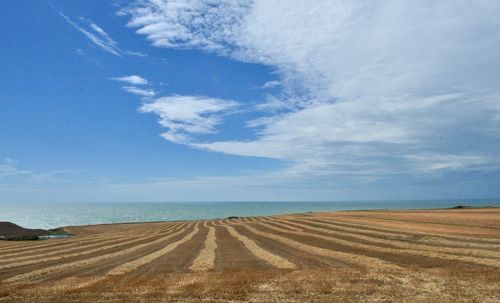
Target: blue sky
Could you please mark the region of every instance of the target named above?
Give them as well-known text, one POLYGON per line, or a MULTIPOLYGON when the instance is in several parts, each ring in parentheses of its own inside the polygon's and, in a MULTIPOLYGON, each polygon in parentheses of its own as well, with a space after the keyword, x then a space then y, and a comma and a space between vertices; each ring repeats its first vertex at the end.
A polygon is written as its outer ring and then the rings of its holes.
POLYGON ((313 6, 309 1, 192 1, 12 1, 2 4, 6 13, 0 20, 0 76, 0 202, 25 201, 199 201, 409 199, 488 198, 500 197, 500 90, 498 84, 500 66, 499 3, 481 0, 473 5, 466 1, 421 1, 412 4, 399 1, 316 1, 313 6))

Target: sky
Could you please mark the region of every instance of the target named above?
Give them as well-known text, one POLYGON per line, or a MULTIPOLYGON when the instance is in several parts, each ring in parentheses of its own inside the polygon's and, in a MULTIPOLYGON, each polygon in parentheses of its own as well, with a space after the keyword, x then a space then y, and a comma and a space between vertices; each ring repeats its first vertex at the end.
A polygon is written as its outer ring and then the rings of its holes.
POLYGON ((432 1, 254 0, 237 0, 37 1, 4 1, 0 21, 0 202, 103 201, 302 201, 500 198, 500 2, 453 0, 432 1))

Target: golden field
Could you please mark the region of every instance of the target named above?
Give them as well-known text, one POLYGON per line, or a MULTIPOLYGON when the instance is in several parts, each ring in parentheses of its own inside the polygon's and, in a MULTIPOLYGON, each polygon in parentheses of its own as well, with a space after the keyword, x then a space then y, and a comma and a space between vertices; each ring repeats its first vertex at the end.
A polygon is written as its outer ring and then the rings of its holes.
POLYGON ((428 210, 412 211, 355 211, 301 214, 219 220, 97 225, 64 228, 76 236, 66 239, 54 239, 43 241, 0 241, 0 302, 469 302, 500 302, 500 208, 479 209, 428 210))

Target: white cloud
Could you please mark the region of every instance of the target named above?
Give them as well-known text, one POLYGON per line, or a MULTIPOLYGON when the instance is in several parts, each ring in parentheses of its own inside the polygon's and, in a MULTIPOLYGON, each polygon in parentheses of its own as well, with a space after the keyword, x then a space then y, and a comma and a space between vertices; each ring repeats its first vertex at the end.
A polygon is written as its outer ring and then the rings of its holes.
POLYGON ((122 52, 125 53, 123 54, 139 57, 148 57, 148 54, 142 52, 126 50, 122 52))
POLYGON ((276 80, 271 80, 273 81, 268 81, 261 86, 261 88, 266 89, 276 88, 277 87, 281 85, 281 82, 276 80))
POLYGON ((65 21, 71 25, 74 28, 80 32, 85 36, 96 46, 107 52, 116 56, 122 56, 121 51, 118 46, 117 42, 112 39, 105 31, 90 20, 80 17, 80 21, 86 23, 89 29, 85 29, 81 26, 77 24, 64 14, 58 10, 59 15, 63 17, 65 21))
POLYGON ((78 24, 67 16, 61 12, 54 8, 61 17, 69 24, 74 28, 85 36, 92 44, 109 53, 116 56, 121 57, 124 55, 143 57, 147 56, 146 54, 139 52, 121 49, 116 41, 105 31, 91 20, 83 17, 79 17, 80 24, 78 24))
POLYGON ((153 97, 157 94, 151 89, 146 89, 140 88, 133 86, 126 86, 122 87, 122 89, 128 92, 139 96, 146 97, 153 97))
POLYGON ((118 77, 111 78, 112 80, 119 81, 127 83, 131 85, 146 85, 148 84, 148 80, 141 77, 137 75, 132 75, 128 76, 118 77))
MULTIPOLYGON (((360 171, 375 175, 403 172, 417 172, 482 168, 487 164, 499 168, 497 153, 500 147, 500 93, 497 81, 500 70, 500 36, 496 34, 500 25, 500 2, 480 1, 472 5, 466 1, 337 1, 273 1, 257 0, 253 2, 220 1, 214 4, 194 1, 142 1, 127 11, 131 18, 129 25, 148 38, 157 47, 198 48, 243 61, 267 64, 275 67, 290 98, 269 99, 259 109, 269 111, 269 118, 250 121, 247 125, 258 127, 256 139, 206 142, 187 141, 193 146, 223 153, 281 159, 292 162, 289 173, 331 173, 360 171), (276 107, 289 112, 275 114, 276 107), (425 157, 430 161, 417 161, 425 157)), ((219 120, 209 128, 213 132, 219 120)))
POLYGON ((189 143, 191 140, 191 135, 204 134, 211 134, 216 132, 215 127, 222 122, 221 116, 237 106, 237 103, 233 101, 223 100, 198 96, 172 96, 159 98, 152 102, 144 103, 139 110, 144 113, 156 113, 160 118, 159 123, 169 130, 161 135, 165 138, 170 141, 178 143, 189 143))
POLYGON ((143 97, 150 98, 155 97, 156 93, 153 89, 138 87, 137 88, 137 84, 142 86, 150 84, 148 80, 137 75, 129 75, 131 76, 114 77, 109 79, 116 81, 123 82, 131 85, 128 86, 123 86, 122 89, 127 92, 143 97))
POLYGON ((120 15, 129 14, 133 16, 127 26, 138 28, 137 32, 147 36, 154 46, 183 48, 196 47, 208 50, 226 52, 227 45, 225 42, 227 35, 231 35, 237 31, 241 19, 247 11, 248 4, 243 1, 231 1, 209 2, 197 0, 186 1, 182 0, 174 0, 172 1, 151 1, 141 2, 136 6, 122 11, 120 15))

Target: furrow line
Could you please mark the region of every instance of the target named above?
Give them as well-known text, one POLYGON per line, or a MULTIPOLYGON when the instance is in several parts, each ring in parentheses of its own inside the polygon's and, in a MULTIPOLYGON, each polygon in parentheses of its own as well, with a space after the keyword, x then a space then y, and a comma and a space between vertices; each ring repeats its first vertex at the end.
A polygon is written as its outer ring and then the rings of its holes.
POLYGON ((283 219, 278 220, 274 221, 269 220, 267 221, 263 221, 260 223, 264 223, 274 225, 278 227, 286 228, 287 229, 291 231, 302 231, 302 228, 300 228, 293 226, 290 224, 286 224, 286 226, 283 222, 283 219))
POLYGON ((485 259, 481 259, 473 257, 463 256, 457 256, 434 252, 413 251, 408 249, 400 249, 388 248, 364 244, 332 237, 308 233, 308 232, 291 231, 286 229, 276 227, 266 223, 262 223, 260 224, 272 230, 293 235, 301 235, 315 238, 325 240, 343 245, 365 250, 398 255, 404 255, 404 254, 424 257, 437 258, 456 261, 473 263, 483 265, 498 267, 500 267, 500 260, 485 259))
MULTIPOLYGON (((495 239, 481 237, 481 238, 463 235, 458 236, 449 234, 426 232, 426 234, 435 236, 440 237, 444 237, 450 239, 455 239, 461 241, 465 241, 463 240, 474 242, 486 243, 498 246, 500 246, 500 239, 495 238, 495 239)), ((373 226, 368 225, 365 223, 359 223, 358 221, 363 219, 367 220, 387 222, 387 220, 379 219, 378 218, 362 217, 348 216, 350 217, 338 217, 335 219, 343 223, 346 223, 341 219, 347 219, 347 220, 351 219, 351 221, 346 224, 362 226, 364 228, 373 228, 373 226), (358 223, 352 223, 352 219, 353 220, 358 223)), ((376 229, 395 232, 393 231, 395 230, 384 227, 377 226, 376 229)))
MULTIPOLYGON (((125 263, 119 266, 114 268, 107 273, 107 275, 118 275, 126 273, 132 271, 137 268, 145 264, 150 263, 164 255, 170 252, 176 248, 180 245, 187 242, 193 238, 195 234, 200 231, 199 226, 200 223, 197 223, 192 231, 187 235, 180 240, 174 242, 167 245, 163 248, 140 258, 130 262, 125 263)), ((170 236, 164 239, 168 239, 173 237, 178 234, 170 236)))
POLYGON ((93 238, 85 239, 79 238, 72 241, 70 239, 60 240, 63 241, 67 241, 64 243, 59 242, 48 243, 42 247, 35 247, 25 246, 21 249, 17 249, 13 252, 9 252, 5 254, 1 253, 2 258, 0 262, 9 258, 14 257, 24 257, 24 255, 29 255, 42 253, 56 249, 65 249, 83 245, 84 244, 88 244, 101 243, 104 239, 108 240, 109 239, 113 240, 120 237, 115 236, 107 239, 93 238))
POLYGON ((207 226, 207 222, 204 222, 204 227, 207 227, 209 230, 206 238, 204 242, 204 246, 200 253, 189 268, 192 271, 207 271, 213 269, 215 264, 215 253, 217 248, 216 239, 216 235, 215 228, 211 226, 207 226))
MULTIPOLYGON (((349 232, 334 231, 319 227, 316 227, 305 224, 297 223, 294 221, 302 221, 297 219, 290 222, 292 220, 286 220, 288 224, 298 228, 302 228, 305 231, 315 231, 326 234, 337 236, 344 236, 372 243, 389 245, 399 249, 408 249, 418 251, 436 252, 454 255, 462 255, 485 258, 496 259, 500 258, 500 252, 493 252, 475 249, 452 248, 415 243, 409 243, 405 241, 394 239, 389 240, 371 237, 349 232)), ((320 226, 324 226, 327 224, 316 223, 320 226)))
POLYGON ((306 244, 275 234, 260 231, 249 225, 240 225, 245 229, 258 236, 264 237, 278 242, 305 253, 323 257, 330 258, 344 262, 361 266, 368 268, 375 268, 389 270, 399 270, 402 268, 394 264, 384 261, 377 258, 354 254, 336 251, 315 246, 306 244))
MULTIPOLYGON (((7 257, 14 256, 21 257, 25 254, 35 254, 43 253, 47 251, 51 251, 55 249, 62 249, 60 250, 71 248, 75 246, 82 247, 82 244, 89 244, 101 243, 111 241, 118 239, 122 239, 129 236, 130 234, 129 232, 125 233, 115 233, 97 236, 91 237, 81 238, 79 237, 74 239, 70 238, 62 241, 68 241, 65 243, 51 243, 54 244, 67 244, 65 245, 50 245, 50 243, 41 248, 35 247, 33 248, 29 247, 25 247, 28 252, 22 252, 10 253, 3 256, 7 257)), ((160 234, 164 232, 168 231, 174 228, 176 226, 170 225, 160 230, 155 229, 149 234, 160 234)))
MULTIPOLYGON (((20 263, 21 261, 28 260, 35 258, 34 263, 39 263, 45 260, 56 260, 62 257, 50 258, 52 256, 64 254, 65 258, 84 254, 88 254, 108 248, 113 247, 114 244, 118 243, 119 245, 123 245, 129 243, 134 240, 141 239, 145 237, 140 235, 132 237, 126 239, 131 241, 124 242, 123 237, 117 237, 101 239, 96 243, 89 244, 85 242, 81 243, 77 243, 68 248, 69 247, 59 247, 55 250, 53 249, 46 252, 47 248, 42 251, 35 250, 34 255, 6 258, 0 260, 0 269, 5 268, 3 263, 9 263, 10 267, 16 266, 14 264, 20 263), (76 251, 80 251, 83 250, 83 253, 73 253, 76 251), (107 246, 102 246, 104 242, 107 246), (74 248, 73 246, 78 246, 74 248)), ((149 235, 151 236, 158 236, 175 228, 171 227, 161 232, 155 232, 149 235)), ((23 263, 22 265, 27 265, 27 263, 23 263)))
MULTIPOLYGON (((5 253, 5 257, 13 255, 30 253, 34 251, 40 252, 45 250, 49 250, 55 248, 66 248, 80 245, 83 243, 89 244, 90 243, 101 242, 104 240, 108 240, 127 236, 131 233, 127 231, 123 231, 121 232, 107 233, 96 235, 77 236, 66 239, 50 240, 46 240, 48 241, 43 243, 31 244, 34 242, 25 242, 14 247, 9 247, 9 249, 5 249, 0 251, 0 253, 5 253)), ((151 232, 159 232, 167 229, 171 229, 173 227, 172 223, 167 225, 162 225, 161 227, 153 229, 151 232)))
MULTIPOLYGON (((327 219, 322 219, 316 218, 314 219, 307 219, 310 220, 317 221, 337 226, 356 230, 357 229, 361 230, 365 233, 372 233, 376 234, 379 233, 391 236, 397 237, 401 237, 401 235, 414 236, 421 236, 421 233, 415 233, 403 231, 398 231, 395 234, 395 230, 378 226, 376 227, 364 224, 340 221, 334 221, 327 219)), ((496 239, 476 238, 464 236, 457 236, 446 234, 438 234, 429 232, 424 235, 427 237, 432 236, 437 240, 442 239, 443 243, 450 241, 459 241, 456 243, 460 243, 465 246, 469 245, 473 245, 478 248, 500 249, 500 244, 490 243, 493 242, 499 242, 500 240, 496 239)))
POLYGON ((258 245, 252 240, 245 236, 239 233, 231 226, 224 226, 232 236, 244 244, 245 247, 254 255, 258 258, 268 263, 272 266, 276 268, 285 269, 294 269, 298 267, 291 262, 282 257, 272 253, 264 249, 258 245))
POLYGON ((8 255, 29 252, 35 249, 40 249, 56 247, 71 245, 75 244, 75 241, 78 240, 77 244, 84 241, 94 241, 95 238, 97 242, 98 241, 97 237, 89 236, 79 237, 64 239, 49 240, 45 240, 41 243, 25 242, 21 243, 15 247, 9 247, 9 249, 0 250, 0 254, 8 255))
MULTIPOLYGON (((87 277, 91 277, 92 283, 86 283, 87 286, 92 285, 109 277, 107 273, 114 268, 126 263, 133 261, 158 250, 162 248, 167 244, 175 242, 189 234, 194 228, 194 224, 190 224, 187 228, 183 228, 180 233, 165 241, 147 246, 141 248, 132 252, 113 258, 100 261, 98 264, 92 264, 85 266, 77 267, 45 275, 36 281, 61 281, 73 277, 86 279, 87 277)), ((146 273, 150 273, 158 264, 154 262, 138 268, 140 269, 126 275, 121 276, 118 280, 114 280, 113 284, 118 282, 120 283, 134 277, 138 278, 146 273)), ((73 287, 65 287, 66 290, 73 290, 82 287, 80 283, 73 287)), ((180 258, 178 262, 182 262, 180 258)))
POLYGON ((391 217, 386 217, 386 214, 373 212, 369 216, 363 215, 357 215, 351 214, 344 217, 348 217, 366 219, 391 222, 416 224, 431 225, 437 225, 451 227, 456 226, 474 228, 482 228, 494 230, 499 230, 500 226, 496 225, 489 224, 488 226, 476 224, 467 224, 463 222, 459 223, 455 222, 449 222, 427 221, 415 218, 413 219, 407 219, 399 217, 399 218, 395 217, 389 218, 391 217))
POLYGON ((171 238, 183 232, 184 228, 179 231, 179 227, 175 232, 155 240, 154 241, 136 245, 117 252, 110 253, 72 262, 59 264, 39 269, 26 273, 16 275, 7 279, 3 280, 3 282, 15 282, 24 281, 36 278, 47 274, 65 270, 73 268, 97 263, 106 260, 118 257, 122 255, 136 251, 142 248, 162 242, 171 238))

